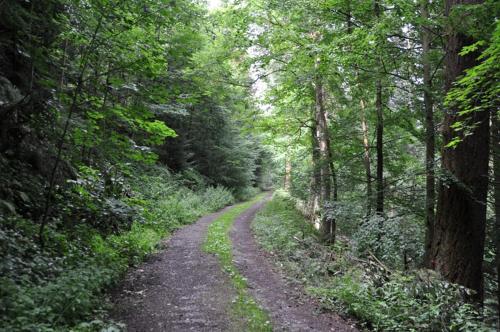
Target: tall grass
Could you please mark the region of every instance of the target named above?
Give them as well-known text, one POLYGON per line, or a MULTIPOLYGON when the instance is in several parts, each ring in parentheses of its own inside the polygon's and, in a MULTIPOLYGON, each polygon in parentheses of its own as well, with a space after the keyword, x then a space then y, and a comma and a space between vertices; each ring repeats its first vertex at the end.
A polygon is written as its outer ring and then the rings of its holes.
POLYGON ((104 300, 106 289, 117 282, 130 266, 137 264, 156 251, 160 242, 178 228, 195 221, 201 216, 233 203, 234 199, 230 191, 221 187, 198 186, 196 190, 189 189, 183 183, 182 178, 175 177, 163 168, 152 168, 139 177, 127 179, 131 190, 130 197, 123 197, 122 202, 136 211, 130 229, 109 234, 100 232, 84 220, 75 220, 72 228, 48 227, 46 237, 50 244, 45 251, 41 251, 36 240, 37 225, 32 221, 18 217, 2 218, 0 232, 2 260, 0 264, 0 326, 0 331, 98 331, 105 328, 113 329, 120 326, 106 320, 104 313, 108 306, 104 300))

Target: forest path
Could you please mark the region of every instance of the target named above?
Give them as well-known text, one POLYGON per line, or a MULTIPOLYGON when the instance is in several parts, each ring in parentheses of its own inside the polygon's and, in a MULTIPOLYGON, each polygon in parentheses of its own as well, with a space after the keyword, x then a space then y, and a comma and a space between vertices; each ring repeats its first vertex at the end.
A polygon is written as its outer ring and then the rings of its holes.
MULTIPOLYGON (((202 246, 205 239, 208 226, 221 215, 232 207, 227 207, 221 211, 201 218, 195 223, 178 230, 166 243, 166 248, 133 271, 129 273, 120 287, 114 291, 114 309, 110 316, 115 320, 125 323, 128 331, 138 332, 157 331, 242 331, 243 323, 231 313, 232 302, 236 297, 236 292, 228 275, 222 271, 217 257, 203 251, 202 246)), ((264 199, 253 205, 236 218, 231 234, 233 245, 234 262, 242 275, 248 279, 249 292, 264 309, 268 311, 275 331, 355 331, 355 329, 339 317, 330 313, 318 313, 318 304, 312 299, 304 295, 300 287, 290 284, 275 269, 264 252, 259 249, 251 233, 250 225, 258 210, 262 208, 268 199, 264 199)))
POLYGON ((166 243, 167 248, 156 255, 129 274, 119 289, 115 291, 114 308, 111 317, 115 320, 125 323, 128 331, 138 332, 157 331, 230 331, 237 330, 237 324, 228 312, 230 312, 231 301, 236 295, 230 279, 221 269, 216 257, 203 251, 201 247, 206 235, 208 225, 232 207, 228 207, 219 212, 203 217, 196 222, 177 231, 166 243))
POLYGON ((347 322, 339 316, 329 312, 321 312, 319 305, 314 299, 304 294, 304 291, 300 285, 296 285, 287 280, 274 266, 265 252, 261 250, 255 240, 250 226, 256 214, 265 205, 266 199, 257 203, 240 215, 236 220, 230 234, 233 245, 234 262, 240 272, 248 280, 249 292, 255 299, 270 315, 274 331, 357 331, 354 325, 347 322))

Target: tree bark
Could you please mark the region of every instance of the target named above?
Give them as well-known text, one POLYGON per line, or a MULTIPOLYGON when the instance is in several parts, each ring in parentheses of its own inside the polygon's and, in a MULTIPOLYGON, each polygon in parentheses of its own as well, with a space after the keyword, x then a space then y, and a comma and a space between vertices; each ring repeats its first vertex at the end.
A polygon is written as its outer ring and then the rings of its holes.
POLYGON ((364 154, 363 160, 365 169, 366 179, 366 215, 367 217, 371 215, 373 197, 372 186, 371 162, 370 155, 370 148, 369 139, 368 126, 366 118, 365 102, 362 98, 360 101, 361 113, 361 126, 363 138, 363 142, 364 154))
MULTIPOLYGON (((426 152, 425 162, 426 168, 426 199, 425 203, 426 217, 426 225, 425 252, 423 262, 424 266, 430 268, 430 254, 432 243, 435 218, 435 130, 433 108, 431 66, 429 57, 429 53, 431 45, 431 40, 428 26, 424 25, 421 28, 422 47, 423 51, 422 57, 423 69, 423 92, 425 116, 425 122, 426 134, 425 132, 426 152)), ((421 7, 421 16, 423 20, 428 20, 428 0, 422 0, 421 7)))
POLYGON ((494 185, 494 193, 495 215, 495 226, 494 233, 496 237, 495 245, 496 247, 496 261, 497 283, 497 289, 498 317, 497 324, 500 329, 500 125, 497 113, 493 113, 492 116, 492 142, 493 146, 492 150, 493 156, 494 185))
POLYGON ((380 79, 377 79, 376 86, 376 112, 377 116, 376 139, 376 152, 377 156, 376 175, 376 188, 377 192, 376 199, 376 213, 383 216, 384 210, 384 179, 383 175, 384 169, 383 138, 384 124, 383 114, 382 93, 382 84, 380 79))
MULTIPOLYGON (((312 163, 313 171, 310 188, 309 211, 310 217, 315 225, 316 228, 320 229, 320 222, 319 218, 320 210, 320 193, 321 181, 320 162, 319 146, 317 136, 317 125, 314 120, 311 129, 311 137, 312 159, 312 163)), ((316 114, 314 112, 313 116, 316 114)))
MULTIPOLYGON (((330 170, 332 185, 332 190, 333 190, 331 198, 333 202, 338 202, 338 184, 337 173, 333 161, 333 157, 329 136, 328 138, 327 144, 329 163, 330 170)), ((336 239, 336 219, 332 217, 329 221, 330 225, 330 230, 328 240, 330 243, 334 243, 336 239)))
MULTIPOLYGON (((469 120, 476 125, 472 130, 472 136, 462 137, 462 141, 454 148, 444 148, 442 152, 442 168, 445 176, 440 182, 432 247, 431 266, 441 273, 449 281, 460 284, 476 291, 473 300, 481 301, 483 296, 483 275, 482 267, 484 248, 486 209, 486 200, 488 184, 489 138, 489 113, 485 111, 472 112, 467 119, 459 115, 460 109, 451 106, 445 113, 443 124, 443 140, 445 145, 451 141, 456 134, 451 127, 457 121, 469 120)), ((462 75, 467 68, 473 67, 476 63, 477 54, 459 55, 463 47, 475 41, 459 33, 449 26, 445 46, 445 90, 448 91, 458 76, 462 75)), ((445 0, 445 13, 448 17, 453 7, 459 4, 477 4, 483 2, 479 0, 445 0)))
MULTIPOLYGON (((331 185, 332 181, 330 170, 330 160, 328 127, 326 117, 326 111, 324 105, 324 88, 320 79, 318 78, 315 84, 315 118, 316 136, 319 160, 319 177, 320 181, 319 186, 319 201, 320 209, 323 209, 325 202, 328 202, 331 198, 332 187, 331 185)), ((320 230, 327 240, 331 240, 333 237, 332 221, 321 215, 320 230)))
MULTIPOLYGON (((382 90, 382 81, 380 77, 376 77, 376 102, 375 100, 376 107, 377 122, 376 129, 376 156, 377 160, 376 169, 376 188, 377 192, 376 199, 376 213, 379 215, 383 215, 384 211, 384 179, 383 174, 384 170, 383 141, 384 122, 383 113, 382 90)), ((375 15, 379 20, 381 16, 380 0, 374 0, 374 9, 375 15)), ((381 60, 379 57, 378 62, 378 67, 381 68, 381 60)))
POLYGON ((287 191, 289 191, 291 187, 291 175, 292 167, 291 160, 289 156, 290 155, 286 155, 285 160, 285 168, 284 185, 284 189, 287 191))
POLYGON ((333 189, 332 196, 333 194, 332 199, 334 201, 338 201, 338 184, 337 173, 333 162, 333 158, 330 145, 329 147, 328 145, 329 157, 329 162, 330 172, 332 179, 332 191, 333 189))
POLYGON ((331 199, 331 186, 330 161, 330 154, 328 150, 329 144, 328 125, 327 127, 326 113, 324 105, 324 88, 321 82, 317 82, 315 90, 316 90, 316 135, 318 142, 320 161, 321 186, 320 195, 322 203, 331 199))
POLYGON ((332 192, 332 176, 330 143, 327 120, 327 114, 324 103, 325 95, 325 91, 322 78, 319 71, 321 60, 318 55, 315 61, 315 76, 313 84, 315 101, 314 110, 314 119, 312 128, 313 144, 313 162, 314 172, 313 176, 316 189, 313 190, 312 207, 317 209, 312 211, 315 224, 326 241, 333 241, 335 237, 335 223, 324 211, 325 203, 331 200, 332 192))

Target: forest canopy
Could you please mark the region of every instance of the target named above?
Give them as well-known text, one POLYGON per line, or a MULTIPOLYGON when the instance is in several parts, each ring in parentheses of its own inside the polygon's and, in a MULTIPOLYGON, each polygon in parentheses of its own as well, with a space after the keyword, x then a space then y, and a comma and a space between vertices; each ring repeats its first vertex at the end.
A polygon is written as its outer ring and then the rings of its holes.
POLYGON ((219 1, 177 0, 5 0, 0 2, 0 245, 0 329, 15 331, 96 330, 111 326, 100 299, 132 267, 157 250, 159 242, 178 229, 234 202, 252 199, 259 191, 277 190, 276 197, 257 219, 256 237, 293 267, 293 273, 305 283, 329 310, 341 308, 369 330, 494 330, 500 318, 500 132, 499 117, 500 47, 499 2, 492 0, 253 0, 219 1), (330 255, 337 257, 333 272, 318 258, 330 255), (296 238, 300 231, 312 244, 299 250, 296 238), (312 226, 309 234, 299 224, 312 226), (412 317, 415 307, 424 308, 412 317))

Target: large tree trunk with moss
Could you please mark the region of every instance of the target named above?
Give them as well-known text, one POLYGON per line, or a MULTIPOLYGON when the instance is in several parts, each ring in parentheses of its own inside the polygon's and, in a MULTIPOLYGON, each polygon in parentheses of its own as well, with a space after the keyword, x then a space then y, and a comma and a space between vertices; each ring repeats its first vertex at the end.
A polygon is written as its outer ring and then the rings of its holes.
MULTIPOLYGON (((475 124, 470 136, 463 137, 461 142, 454 148, 443 148, 442 159, 443 178, 440 182, 433 241, 432 246, 431 266, 441 273, 449 281, 460 284, 476 291, 475 300, 481 300, 483 293, 483 274, 482 267, 484 248, 486 209, 486 200, 488 184, 489 136, 489 113, 484 111, 480 112, 472 112, 468 119, 459 115, 460 109, 452 107, 446 111, 443 124, 443 139, 446 146, 456 135, 451 126, 458 121, 466 121, 475 124)), ((475 42, 450 27, 446 38, 445 79, 445 87, 447 92, 451 87, 453 82, 467 69, 475 65, 477 54, 459 55, 463 47, 475 42)), ((476 4, 482 2, 477 0, 460 1, 456 0, 445 0, 445 12, 447 16, 457 4, 476 4)))
POLYGON ((330 144, 328 131, 327 116, 324 104, 325 93, 323 85, 319 76, 315 81, 314 89, 315 91, 315 98, 313 140, 313 153, 315 190, 313 199, 317 209, 314 213, 315 222, 325 239, 331 241, 334 239, 334 232, 333 221, 326 217, 322 210, 326 202, 330 201, 332 193, 332 185, 331 162, 330 158, 331 154, 329 150, 330 144))

